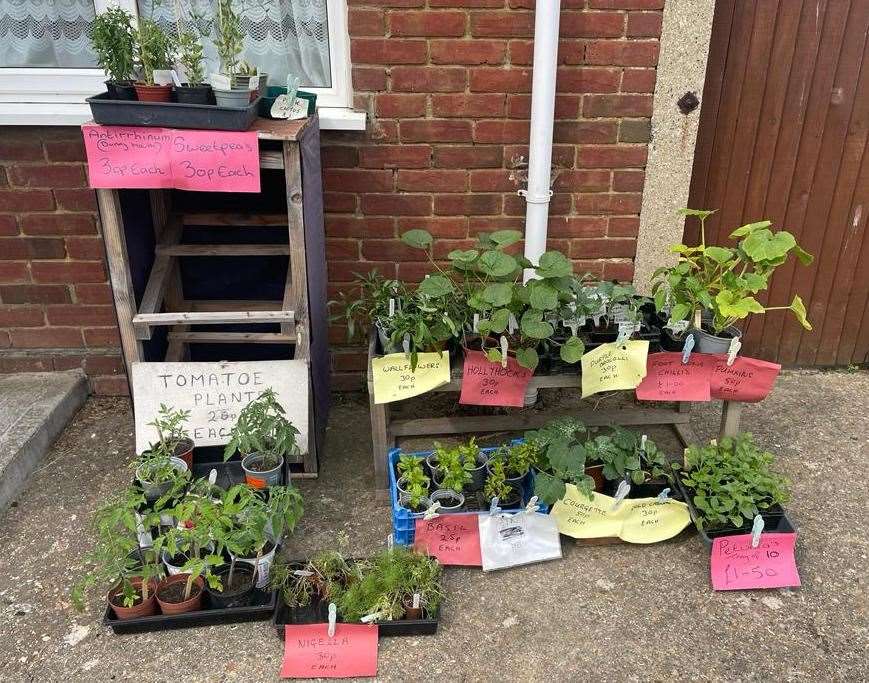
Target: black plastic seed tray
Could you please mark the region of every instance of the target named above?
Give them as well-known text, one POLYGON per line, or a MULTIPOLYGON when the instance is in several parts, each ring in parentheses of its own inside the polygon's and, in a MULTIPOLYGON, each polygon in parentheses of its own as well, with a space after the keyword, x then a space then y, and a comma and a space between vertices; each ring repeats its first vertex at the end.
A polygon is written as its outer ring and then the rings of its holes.
MULTIPOLYGON (((276 634, 279 639, 284 640, 284 626, 290 624, 328 623, 328 613, 326 603, 320 603, 305 610, 291 610, 279 597, 272 622, 275 628, 276 634)), ((379 630, 379 636, 388 637, 413 636, 433 635, 437 633, 439 612, 432 619, 405 620, 378 622, 379 630)), ((343 623, 339 618, 339 623, 343 623)))
POLYGON ((249 129, 258 116, 259 97, 243 109, 210 105, 190 104, 171 102, 147 102, 135 100, 118 100, 110 99, 109 94, 105 92, 86 99, 91 109, 94 122, 105 125, 138 126, 237 131, 244 131, 249 129))
POLYGON ((239 607, 209 609, 209 595, 206 591, 203 597, 203 604, 206 608, 201 610, 175 615, 166 615, 162 614, 125 620, 120 620, 116 618, 110 606, 106 607, 103 624, 112 628, 116 635, 154 631, 266 620, 273 616, 277 599, 277 593, 254 589, 251 605, 239 607))

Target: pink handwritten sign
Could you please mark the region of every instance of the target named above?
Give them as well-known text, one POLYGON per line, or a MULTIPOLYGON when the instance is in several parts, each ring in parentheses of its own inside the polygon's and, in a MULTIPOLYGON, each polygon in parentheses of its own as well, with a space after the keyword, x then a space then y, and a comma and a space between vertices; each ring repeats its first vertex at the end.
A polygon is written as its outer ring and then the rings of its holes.
POLYGON ((377 625, 337 623, 334 637, 328 637, 328 624, 285 625, 285 651, 280 673, 281 678, 332 678, 373 677, 377 675, 378 630, 377 625))
POLYGON ((414 547, 437 559, 442 565, 475 566, 482 566, 478 518, 476 514, 441 515, 431 520, 416 519, 414 547))
POLYGON ((716 353, 713 357, 715 361, 710 380, 711 386, 711 398, 747 402, 757 402, 763 400, 770 392, 781 369, 780 365, 766 361, 740 356, 736 357, 732 366, 728 366, 726 355, 716 353))
POLYGON ((499 363, 490 362, 482 351, 467 351, 465 355, 462 386, 459 403, 464 404, 494 406, 523 407, 524 395, 527 386, 534 372, 519 365, 515 358, 509 356, 506 368, 499 363))
POLYGON ((712 586, 714 590, 735 590, 781 588, 801 585, 794 555, 796 534, 792 533, 762 533, 757 548, 751 548, 751 534, 746 534, 720 537, 713 539, 710 564, 712 586))
POLYGON ((87 155, 90 186, 94 188, 173 188, 196 191, 225 192, 260 192, 259 152, 256 132, 212 131, 141 127, 107 126, 87 124, 82 129, 87 155))
POLYGON ((710 387, 710 378, 715 360, 704 354, 691 354, 686 364, 682 364, 682 354, 678 352, 662 352, 649 355, 647 359, 647 373, 636 389, 636 396, 638 400, 659 401, 707 401, 711 400, 710 387))

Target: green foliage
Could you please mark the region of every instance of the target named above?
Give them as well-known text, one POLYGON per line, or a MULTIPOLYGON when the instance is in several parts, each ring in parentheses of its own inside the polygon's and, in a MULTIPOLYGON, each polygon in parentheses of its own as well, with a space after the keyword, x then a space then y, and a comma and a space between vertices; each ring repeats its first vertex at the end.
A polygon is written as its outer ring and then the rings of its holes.
POLYGON ((484 486, 484 495, 488 501, 496 497, 502 502, 512 494, 514 490, 506 481, 505 463, 503 459, 499 458, 492 458, 489 463, 489 473, 484 486))
POLYGON ((668 464, 665 456, 651 439, 646 440, 645 447, 641 449, 641 436, 636 432, 617 426, 612 429, 611 434, 599 435, 586 444, 587 452, 604 465, 603 474, 606 479, 617 480, 628 478, 632 484, 639 485, 650 479, 658 479, 668 476, 668 464))
POLYGON ((434 455, 437 463, 437 470, 440 476, 439 488, 450 490, 461 494, 466 485, 472 482, 471 472, 480 466, 480 447, 476 444, 475 437, 471 437, 467 443, 461 443, 450 448, 445 447, 435 441, 434 455))
POLYGON ((171 37, 154 21, 144 18, 139 18, 138 29, 136 33, 136 56, 141 69, 143 82, 148 85, 154 85, 153 70, 171 69, 173 65, 173 54, 175 46, 171 37))
POLYGON ((292 608, 306 607, 318 601, 336 602, 347 586, 359 581, 365 564, 347 561, 345 555, 348 538, 344 533, 337 538, 337 549, 322 551, 313 556, 307 563, 287 562, 277 560, 272 566, 269 573, 269 589, 279 591, 286 605, 292 608))
POLYGON ((682 469, 681 480, 692 496, 692 501, 698 515, 697 523, 700 528, 715 529, 730 526, 738 528, 751 521, 755 515, 775 505, 782 505, 790 499, 788 480, 771 469, 775 456, 756 445, 751 434, 743 433, 735 437, 724 437, 718 445, 713 442, 706 446, 691 445, 686 449, 684 467, 680 468, 674 463, 673 468, 682 469))
POLYGON ((582 423, 572 418, 557 418, 537 430, 526 432, 525 440, 535 448, 538 454, 536 464, 538 472, 535 476, 535 485, 534 494, 544 503, 551 505, 565 496, 567 483, 573 484, 591 500, 594 487, 594 480, 584 472, 588 458, 586 448, 579 439, 587 430, 582 423))
POLYGON ((148 484, 156 486, 171 482, 170 491, 177 493, 185 487, 190 479, 190 471, 179 469, 171 459, 174 455, 174 448, 159 442, 151 445, 150 449, 142 453, 133 463, 136 478, 143 484, 148 484))
POLYGON ((216 37, 214 43, 220 63, 220 73, 231 76, 236 73, 240 57, 244 44, 244 38, 239 17, 233 7, 233 0, 217 0, 216 25, 216 37))
POLYGON ((530 469, 540 459, 540 450, 536 443, 532 441, 523 441, 509 446, 505 446, 496 453, 495 458, 503 461, 506 469, 506 473, 512 478, 522 477, 526 475, 530 469))
POLYGON ((388 336, 392 330, 389 312, 390 307, 389 300, 394 299, 396 311, 402 310, 404 302, 409 299, 410 293, 404 283, 397 280, 385 279, 375 270, 363 275, 356 274, 355 282, 358 292, 355 296, 344 292, 339 292, 339 299, 328 302, 330 307, 335 306, 341 310, 332 320, 343 319, 347 328, 348 340, 354 339, 358 332, 366 332, 369 327, 375 325, 388 336))
POLYGON ((205 79, 205 73, 204 50, 199 38, 193 31, 181 31, 177 37, 179 57, 179 61, 183 67, 187 78, 188 85, 193 86, 201 85, 205 79))
POLYGON ((425 474, 422 463, 422 459, 411 455, 401 455, 397 467, 399 472, 404 480, 403 487, 408 496, 405 502, 414 511, 418 510, 429 491, 430 480, 425 474))
POLYGON ((785 263, 792 252, 803 265, 809 265, 814 258, 798 246, 792 234, 784 230, 773 232, 770 221, 766 220, 748 224, 734 230, 729 237, 739 240, 734 248, 707 246, 705 240, 705 221, 713 211, 682 210, 682 215, 698 217, 701 224, 701 244, 692 248, 680 243, 670 248, 680 256, 676 266, 658 268, 652 275, 652 290, 657 308, 660 312, 670 305, 670 324, 682 320, 694 320, 702 309, 712 312, 712 329, 717 333, 752 314, 763 313, 773 310, 790 310, 805 329, 811 330, 802 300, 796 294, 789 306, 765 307, 754 296, 765 290, 776 268, 785 263))
POLYGON ((91 23, 90 38, 99 65, 113 81, 130 81, 135 77, 134 60, 134 40, 133 15, 117 6, 111 6, 103 12, 97 13, 91 23))
POLYGON ((224 460, 229 459, 237 450, 246 455, 256 453, 264 456, 263 465, 267 470, 279 466, 281 458, 289 454, 297 454, 299 450, 296 439, 300 432, 285 418, 285 410, 277 400, 276 393, 270 388, 261 393, 259 397, 245 406, 240 412, 236 423, 230 433, 230 439, 224 450, 224 460))
POLYGON ((158 450, 163 453, 174 455, 178 446, 185 440, 190 438, 185 424, 190 418, 190 410, 175 410, 165 404, 161 403, 158 412, 158 416, 147 426, 153 426, 158 434, 158 442, 149 448, 153 451, 158 450))

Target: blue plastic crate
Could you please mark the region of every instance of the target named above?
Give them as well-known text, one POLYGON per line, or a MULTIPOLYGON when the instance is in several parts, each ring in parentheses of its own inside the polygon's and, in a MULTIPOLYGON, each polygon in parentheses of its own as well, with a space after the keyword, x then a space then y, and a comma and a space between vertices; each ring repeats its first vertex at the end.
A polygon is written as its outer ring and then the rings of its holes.
MULTIPOLYGON (((408 453, 403 453, 400 448, 394 448, 387 453, 387 466, 388 466, 393 526, 393 539, 396 544, 407 545, 413 545, 415 536, 415 521, 424 517, 424 513, 414 513, 399 506, 396 473, 396 465, 401 455, 410 455, 422 459, 432 454, 433 450, 408 453)), ((523 480, 522 485, 522 502, 524 506, 530 498, 533 487, 533 473, 529 472, 523 480)), ((490 448, 480 448, 482 453, 491 453, 498 450, 499 446, 490 448)), ((443 515, 468 514, 467 510, 458 512, 442 512, 443 515)), ((510 443, 518 443, 522 440, 515 440, 510 443)), ((545 511, 545 506, 541 506, 541 511, 545 511)), ((486 512, 479 510, 478 515, 486 512)))

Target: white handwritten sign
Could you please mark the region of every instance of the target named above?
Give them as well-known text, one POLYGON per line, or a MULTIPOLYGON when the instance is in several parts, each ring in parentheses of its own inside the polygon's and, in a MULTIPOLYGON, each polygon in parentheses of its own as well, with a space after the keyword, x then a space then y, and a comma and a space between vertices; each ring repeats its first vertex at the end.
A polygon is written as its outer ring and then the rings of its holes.
POLYGON ((286 412, 286 417, 299 431, 298 443, 302 453, 307 452, 308 416, 308 363, 302 360, 224 362, 133 363, 132 378, 136 435, 136 452, 141 453, 157 440, 157 431, 146 423, 153 422, 161 403, 177 409, 191 410, 191 416, 186 428, 197 446, 221 445, 228 443, 230 431, 238 418, 239 411, 269 388, 273 389, 286 412))

